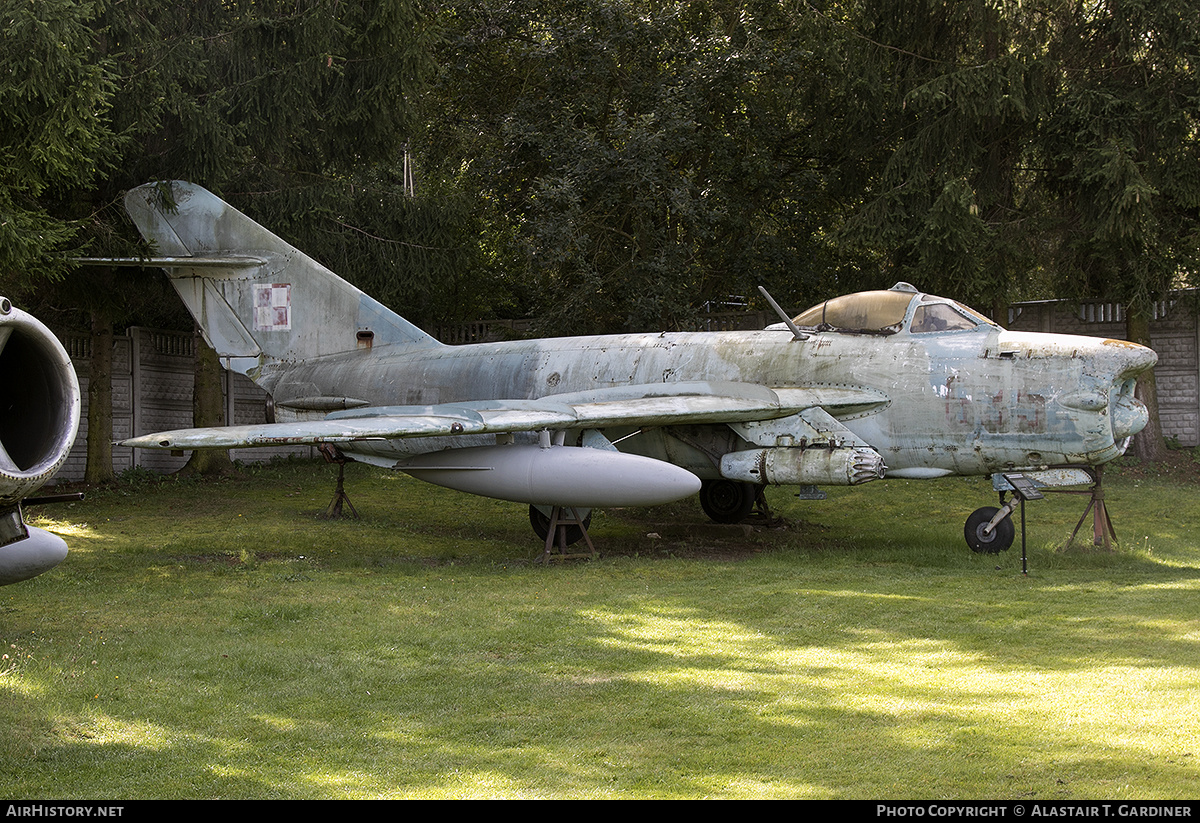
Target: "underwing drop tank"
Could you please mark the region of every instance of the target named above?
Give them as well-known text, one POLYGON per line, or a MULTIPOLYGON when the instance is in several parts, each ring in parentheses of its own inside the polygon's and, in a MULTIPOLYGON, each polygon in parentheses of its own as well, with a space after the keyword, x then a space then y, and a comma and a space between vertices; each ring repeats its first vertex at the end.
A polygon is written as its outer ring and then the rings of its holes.
POLYGON ((697 493, 701 485, 698 477, 685 469, 656 459, 613 451, 586 447, 515 444, 454 449, 424 454, 403 462, 396 467, 422 481, 482 496, 534 505, 591 508, 657 505, 672 502, 697 493))

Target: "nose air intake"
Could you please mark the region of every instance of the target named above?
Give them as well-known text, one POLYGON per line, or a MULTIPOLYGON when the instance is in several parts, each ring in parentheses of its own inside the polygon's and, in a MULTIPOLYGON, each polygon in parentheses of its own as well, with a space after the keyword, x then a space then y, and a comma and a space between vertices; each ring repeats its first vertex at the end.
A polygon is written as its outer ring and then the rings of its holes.
POLYGON ((8 585, 43 573, 63 560, 68 552, 65 542, 55 534, 24 524, 20 501, 49 480, 67 458, 78 428, 81 400, 78 383, 68 355, 56 338, 44 325, 0 296, 0 383, 7 395, 0 409, 0 585, 8 585))
POLYGON ((53 334, 35 318, 16 308, 5 298, 0 298, 0 381, 9 397, 0 412, 0 506, 9 506, 43 485, 64 462, 74 441, 79 422, 81 398, 77 380, 68 355, 53 334))

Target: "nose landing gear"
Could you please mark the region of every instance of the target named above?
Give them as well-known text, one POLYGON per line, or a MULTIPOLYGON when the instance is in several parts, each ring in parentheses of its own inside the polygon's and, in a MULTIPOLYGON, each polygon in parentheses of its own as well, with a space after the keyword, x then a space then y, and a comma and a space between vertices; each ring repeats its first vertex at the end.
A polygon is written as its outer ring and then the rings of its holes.
POLYGON ((979 553, 996 554, 1009 548, 1015 536, 1015 528, 1010 514, 1019 507, 1021 511, 1022 561, 1022 573, 1027 574, 1026 534, 1025 527, 1025 501, 1042 499, 1043 495, 1034 480, 1021 473, 997 475, 1012 494, 1012 498, 1005 503, 1006 490, 1000 492, 1001 508, 985 507, 976 510, 967 520, 964 530, 966 541, 973 551, 979 553))
POLYGON ((1007 503, 1003 508, 989 507, 982 507, 976 510, 967 518, 964 529, 964 536, 969 547, 976 553, 997 554, 1011 547, 1015 536, 1015 529, 1010 515, 1012 510, 1007 503))

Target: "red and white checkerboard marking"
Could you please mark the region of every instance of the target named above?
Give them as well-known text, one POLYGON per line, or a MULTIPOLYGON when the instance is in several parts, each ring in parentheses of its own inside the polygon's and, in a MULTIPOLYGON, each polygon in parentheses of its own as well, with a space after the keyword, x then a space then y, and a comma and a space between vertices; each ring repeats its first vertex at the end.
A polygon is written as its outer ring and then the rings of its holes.
POLYGON ((260 331, 291 330, 290 307, 290 284, 254 284, 254 329, 260 331))

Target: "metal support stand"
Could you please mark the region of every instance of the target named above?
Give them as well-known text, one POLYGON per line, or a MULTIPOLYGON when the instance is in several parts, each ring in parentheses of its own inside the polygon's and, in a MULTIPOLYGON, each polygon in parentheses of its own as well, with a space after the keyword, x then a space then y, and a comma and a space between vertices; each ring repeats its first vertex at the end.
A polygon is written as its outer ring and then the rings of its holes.
POLYGON ((323 443, 317 447, 327 462, 337 463, 339 467, 335 494, 325 512, 320 515, 321 519, 340 519, 346 516, 343 509, 344 506, 348 507, 354 519, 361 519, 357 511, 344 490, 344 468, 348 459, 335 447, 329 444, 323 443))
POLYGON ((1025 505, 1025 500, 1022 496, 1020 504, 1021 522, 1022 566, 1022 572, 1023 576, 1027 576, 1028 572, 1027 563, 1026 528, 1025 505))
POLYGON ((588 533, 584 517, 580 516, 577 508, 571 507, 554 506, 551 510, 544 551, 538 561, 547 565, 551 559, 597 558, 597 553, 588 533), (567 528, 577 525, 589 550, 589 554, 567 554, 567 528), (553 554, 557 541, 558 555, 553 554))
POLYGON ((1020 501, 1021 523, 1022 573, 1026 577, 1028 573, 1027 560, 1025 504, 1027 500, 1043 499, 1043 495, 1030 479, 1020 474, 1004 474, 1004 478, 1012 487, 1013 493, 1020 501))
POLYGON ((1095 482, 1087 491, 1064 490, 1060 493, 1079 494, 1090 494, 1089 503, 1067 542, 1065 548, 1072 546, 1080 530, 1090 511, 1093 521, 1093 545, 1097 547, 1103 546, 1106 551, 1111 551, 1117 537, 1109 515, 1102 486, 1102 466, 1097 466, 1091 473, 1095 482))
POLYGON ((754 507, 750 515, 745 522, 747 521, 765 526, 772 526, 776 524, 777 520, 770 507, 765 495, 766 485, 758 485, 755 491, 755 498, 754 507))

